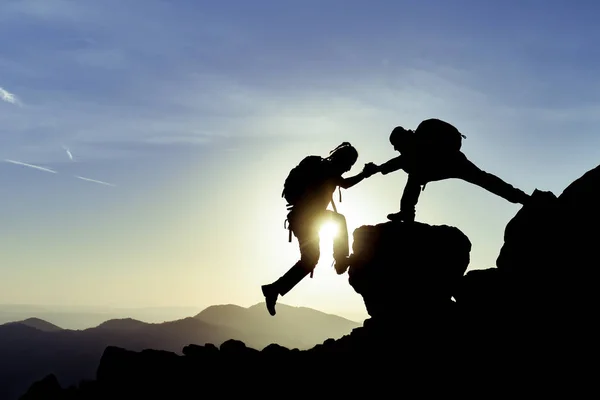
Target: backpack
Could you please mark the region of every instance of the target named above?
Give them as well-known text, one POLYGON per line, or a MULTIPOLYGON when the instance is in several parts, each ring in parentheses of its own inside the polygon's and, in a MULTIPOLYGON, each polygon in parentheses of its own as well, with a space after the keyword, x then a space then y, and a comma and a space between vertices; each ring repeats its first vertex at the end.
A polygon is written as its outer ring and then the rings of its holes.
POLYGON ((434 151, 448 153, 456 152, 460 151, 462 144, 462 139, 467 137, 461 134, 456 127, 444 121, 437 119, 428 119, 421 122, 416 129, 415 133, 421 142, 434 151))
POLYGON ((294 205, 312 188, 321 183, 322 177, 324 157, 315 155, 311 155, 305 157, 298 165, 291 170, 285 180, 282 195, 290 206, 294 205))

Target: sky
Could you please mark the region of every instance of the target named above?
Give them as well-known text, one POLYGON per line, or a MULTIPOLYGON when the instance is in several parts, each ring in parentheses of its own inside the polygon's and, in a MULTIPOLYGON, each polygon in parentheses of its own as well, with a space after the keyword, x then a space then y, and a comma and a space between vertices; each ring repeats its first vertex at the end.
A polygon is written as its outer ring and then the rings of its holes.
MULTIPOLYGON (((567 185, 600 162, 600 106, 598 2, 587 1, 402 1, 306 0, 302 1, 82 0, 2 0, 0 10, 0 303, 148 307, 203 306, 232 303, 247 306, 263 301, 260 285, 274 281, 300 257, 296 239, 290 244, 283 224, 287 211, 280 192, 287 173, 307 154, 324 155, 345 140, 359 150, 359 160, 347 176, 355 175, 366 162, 381 163, 397 155, 388 141, 390 130, 399 125, 413 129, 425 118, 440 118, 452 123, 466 136, 462 150, 479 167, 530 193, 537 188, 560 194, 567 185)), ((520 208, 474 185, 456 179, 430 183, 419 199, 417 221, 457 226, 473 243, 469 269, 493 268, 502 244, 504 227, 520 208)), ((322 241, 322 257, 312 280, 307 278, 279 302, 318 309, 357 319, 367 316, 361 297, 331 268, 331 243, 322 241)), ((337 210, 346 215, 350 234, 361 225, 385 222, 387 213, 398 211, 406 174, 400 171, 387 175, 376 175, 345 191, 337 210)))

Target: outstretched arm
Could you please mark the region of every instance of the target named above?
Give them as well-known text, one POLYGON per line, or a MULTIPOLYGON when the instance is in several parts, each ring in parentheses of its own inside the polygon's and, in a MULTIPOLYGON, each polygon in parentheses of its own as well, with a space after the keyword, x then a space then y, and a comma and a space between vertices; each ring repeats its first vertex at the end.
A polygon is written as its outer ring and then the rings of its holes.
POLYGON ((400 156, 393 158, 382 164, 378 166, 378 172, 380 172, 385 175, 386 174, 402 169, 404 165, 404 160, 402 156, 400 154, 400 156))
POLYGON ((368 178, 377 172, 378 166, 372 163, 367 163, 364 167, 362 172, 352 177, 346 178, 340 177, 337 185, 345 189, 349 188, 357 184, 363 180, 363 179, 368 178))
POLYGON ((339 185, 342 188, 347 189, 357 184, 367 177, 364 172, 362 172, 354 176, 346 178, 340 178, 339 185))
POLYGON ((369 177, 375 173, 380 172, 383 174, 386 174, 403 168, 404 164, 404 160, 402 156, 398 156, 378 166, 372 163, 366 164, 362 172, 352 177, 346 178, 340 178, 339 186, 345 189, 347 189, 359 183, 364 179, 369 177))

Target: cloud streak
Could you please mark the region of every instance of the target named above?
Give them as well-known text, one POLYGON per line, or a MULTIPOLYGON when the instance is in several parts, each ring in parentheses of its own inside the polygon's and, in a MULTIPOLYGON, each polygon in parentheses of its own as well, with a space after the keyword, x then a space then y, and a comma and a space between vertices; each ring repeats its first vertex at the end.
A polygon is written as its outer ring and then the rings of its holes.
POLYGON ((100 184, 108 186, 115 187, 116 185, 106 182, 98 180, 87 178, 80 176, 74 176, 77 178, 83 180, 100 184))
MULTIPOLYGON (((5 162, 27 167, 55 174, 59 173, 58 172, 49 168, 38 166, 39 165, 30 164, 19 161, 8 159, 4 159, 5 162)), ((107 186, 116 187, 116 185, 111 183, 99 180, 84 177, 75 175, 75 178, 86 181, 104 185, 107 186)))
POLYGON ((0 88, 0 99, 5 102, 16 105, 20 105, 20 103, 17 97, 13 94, 1 87, 0 88))
POLYGON ((63 146, 63 148, 66 152, 69 158, 73 161, 73 156, 69 149, 65 146, 63 146))
POLYGON ((35 165, 22 162, 8 159, 6 159, 3 161, 14 164, 28 167, 36 169, 43 171, 52 173, 56 174, 58 172, 51 169, 35 165))

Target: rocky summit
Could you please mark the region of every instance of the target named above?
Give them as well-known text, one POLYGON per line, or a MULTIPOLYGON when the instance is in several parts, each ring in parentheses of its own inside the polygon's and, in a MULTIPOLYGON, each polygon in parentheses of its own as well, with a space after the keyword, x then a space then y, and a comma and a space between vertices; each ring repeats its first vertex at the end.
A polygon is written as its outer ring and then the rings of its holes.
POLYGON ((429 385, 418 390, 437 388, 446 391, 450 388, 440 380, 463 383, 477 374, 491 374, 497 385, 487 387, 490 393, 514 383, 521 377, 545 376, 544 388, 551 384, 553 373, 571 371, 595 358, 598 333, 595 319, 598 307, 597 273, 600 255, 600 166, 571 183, 561 194, 537 190, 506 226, 503 245, 494 267, 467 271, 472 242, 457 228, 416 223, 389 222, 359 227, 355 232, 348 282, 363 299, 371 318, 339 340, 331 339, 309 350, 288 349, 275 344, 258 351, 234 339, 219 346, 190 344, 183 349, 183 355, 149 349, 139 353, 109 346, 103 353, 95 381, 83 382, 76 387, 62 388, 53 375, 34 383, 22 399, 59 399, 200 398, 208 394, 277 397, 296 395, 377 395, 377 391, 393 390, 395 395, 415 385, 415 377, 425 379, 429 385))

